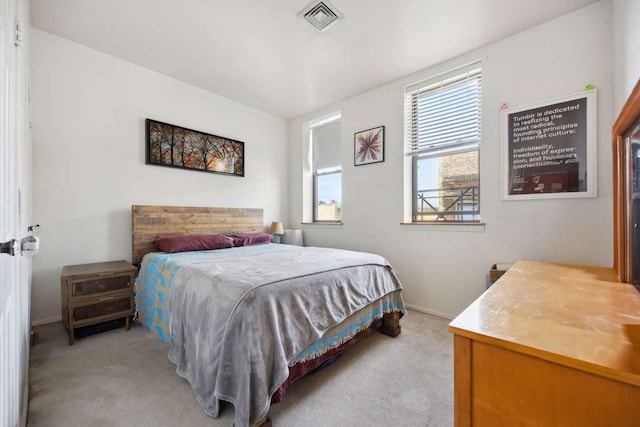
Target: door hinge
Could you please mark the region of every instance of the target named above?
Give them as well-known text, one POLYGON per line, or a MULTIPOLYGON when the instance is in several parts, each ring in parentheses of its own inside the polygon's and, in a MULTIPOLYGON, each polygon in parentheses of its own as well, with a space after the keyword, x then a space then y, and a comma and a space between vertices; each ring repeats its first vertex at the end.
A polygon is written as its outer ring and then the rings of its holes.
POLYGON ((15 28, 15 46, 20 47, 22 46, 23 40, 23 25, 20 21, 16 21, 15 28))

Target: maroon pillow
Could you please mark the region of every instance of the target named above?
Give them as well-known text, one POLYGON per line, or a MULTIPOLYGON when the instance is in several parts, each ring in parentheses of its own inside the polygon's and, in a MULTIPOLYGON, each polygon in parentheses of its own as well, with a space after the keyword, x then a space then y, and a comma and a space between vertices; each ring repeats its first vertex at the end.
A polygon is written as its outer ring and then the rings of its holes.
POLYGON ((154 241, 154 243, 158 249, 164 252, 171 253, 190 251, 208 250, 217 249, 229 248, 233 247, 233 239, 226 236, 218 235, 190 235, 186 236, 180 236, 161 238, 154 241))
POLYGON ((238 234, 230 235, 233 239, 234 246, 247 246, 264 244, 271 243, 273 239, 273 235, 260 232, 255 233, 238 234))

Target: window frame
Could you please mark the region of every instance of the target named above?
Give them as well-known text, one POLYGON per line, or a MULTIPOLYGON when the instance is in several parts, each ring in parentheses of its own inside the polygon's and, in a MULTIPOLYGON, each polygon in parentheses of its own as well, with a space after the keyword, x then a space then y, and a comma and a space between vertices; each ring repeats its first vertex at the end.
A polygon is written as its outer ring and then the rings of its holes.
MULTIPOLYGON (((342 199, 342 177, 343 167, 341 159, 339 166, 331 167, 320 169, 316 169, 314 163, 315 155, 313 135, 314 129, 335 123, 341 123, 342 119, 341 113, 331 115, 309 126, 309 138, 312 185, 311 191, 312 193, 312 204, 311 208, 312 212, 311 218, 313 223, 318 224, 342 224, 342 201, 340 199, 340 214, 338 219, 328 220, 324 220, 318 219, 318 177, 340 174, 340 195, 342 199)), ((338 157, 341 158, 341 153, 338 153, 338 157)), ((339 145, 341 148, 341 140, 339 145)))
MULTIPOLYGON (((481 178, 480 152, 482 133, 482 64, 478 61, 461 67, 406 87, 404 95, 405 136, 405 157, 411 161, 405 162, 405 167, 410 169, 410 180, 408 174, 405 186, 410 183, 411 187, 410 192, 405 190, 405 195, 411 197, 411 202, 404 205, 410 212, 405 211, 405 218, 410 219, 412 224, 462 224, 466 225, 481 224, 480 182, 481 178), (418 212, 419 201, 418 162, 428 158, 440 159, 448 156, 464 153, 476 153, 477 176, 473 191, 472 203, 477 206, 472 214, 456 210, 451 213, 444 211, 437 211, 433 213, 434 219, 417 219, 430 214, 422 214, 418 212), (424 143, 419 140, 420 129, 416 130, 420 120, 419 100, 420 96, 442 90, 450 89, 454 90, 465 81, 475 81, 477 85, 477 94, 473 108, 477 115, 477 131, 471 132, 473 136, 459 141, 429 142, 424 143), (445 216, 455 216, 455 219, 446 219, 445 216), (473 219, 463 219, 471 215, 473 219)), ((434 188, 438 198, 441 198, 444 191, 455 187, 434 188)), ((456 129, 461 125, 456 123, 455 127, 447 127, 446 130, 456 129)), ((455 203, 466 203, 464 199, 455 203)), ((456 105, 457 110, 464 105, 456 105)))

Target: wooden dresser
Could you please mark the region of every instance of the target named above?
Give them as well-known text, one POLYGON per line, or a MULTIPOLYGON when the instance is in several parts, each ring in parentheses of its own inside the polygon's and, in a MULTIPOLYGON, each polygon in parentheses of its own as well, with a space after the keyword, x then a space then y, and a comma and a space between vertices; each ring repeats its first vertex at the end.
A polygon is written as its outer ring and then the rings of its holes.
POLYGON ((454 335, 455 426, 617 426, 640 426, 640 293, 631 285, 618 282, 614 269, 520 261, 450 324, 449 329, 454 335))

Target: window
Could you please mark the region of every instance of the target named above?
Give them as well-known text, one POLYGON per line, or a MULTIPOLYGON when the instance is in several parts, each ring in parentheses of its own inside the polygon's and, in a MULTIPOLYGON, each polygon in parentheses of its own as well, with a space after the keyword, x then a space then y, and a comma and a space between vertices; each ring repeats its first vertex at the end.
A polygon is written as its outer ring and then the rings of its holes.
POLYGON ((412 222, 441 221, 476 222, 480 220, 479 180, 479 148, 481 136, 481 71, 477 64, 462 71, 458 70, 454 76, 434 81, 423 82, 407 88, 405 92, 405 132, 406 154, 411 161, 412 191, 412 222))
POLYGON ((341 214, 342 179, 341 160, 341 141, 340 136, 341 128, 339 119, 311 128, 311 138, 313 173, 313 222, 332 221, 341 221, 341 214))

